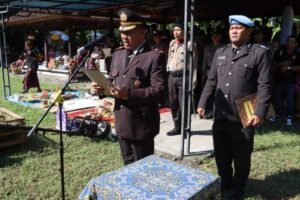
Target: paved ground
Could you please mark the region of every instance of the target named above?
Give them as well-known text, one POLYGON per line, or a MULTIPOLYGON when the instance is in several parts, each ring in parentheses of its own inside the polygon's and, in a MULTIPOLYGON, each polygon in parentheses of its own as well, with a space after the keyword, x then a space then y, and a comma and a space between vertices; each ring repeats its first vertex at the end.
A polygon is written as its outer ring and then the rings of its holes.
MULTIPOLYGON (((156 136, 155 141, 155 148, 156 152, 169 155, 174 158, 180 157, 182 148, 182 139, 181 135, 173 136, 167 136, 166 133, 173 128, 173 123, 171 114, 172 113, 169 112, 161 114, 161 120, 160 133, 156 136)), ((198 116, 192 115, 191 129, 190 146, 190 154, 198 154, 209 153, 213 150, 213 146, 211 132, 212 120, 208 120, 200 119, 198 116)), ((184 155, 187 155, 188 151, 187 146, 187 138, 185 141, 184 155)), ((199 157, 196 158, 199 159, 199 157)))

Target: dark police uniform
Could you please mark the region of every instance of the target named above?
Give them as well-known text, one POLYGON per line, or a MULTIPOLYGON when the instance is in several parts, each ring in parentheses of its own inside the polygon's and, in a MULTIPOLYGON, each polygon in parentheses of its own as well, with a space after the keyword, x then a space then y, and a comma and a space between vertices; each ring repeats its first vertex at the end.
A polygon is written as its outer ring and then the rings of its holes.
MULTIPOLYGON (((154 138, 159 132, 159 128, 160 118, 158 104, 164 92, 165 88, 166 71, 164 65, 163 55, 157 52, 152 50, 147 46, 145 41, 141 41, 140 37, 135 42, 139 41, 140 44, 134 46, 135 49, 125 49, 125 47, 121 47, 115 50, 112 58, 110 72, 109 76, 115 88, 122 88, 127 91, 123 98, 115 98, 115 126, 120 146, 123 159, 125 165, 132 163, 154 153, 154 138)), ((128 9, 123 9, 119 10, 120 22, 119 30, 124 33, 124 39, 127 31, 142 31, 146 29, 141 17, 137 15, 128 9), (138 27, 139 29, 134 29, 138 27)), ((132 38, 133 41, 138 38, 132 38)))
MULTIPOLYGON (((216 45, 212 43, 204 47, 204 52, 202 70, 202 85, 204 88, 207 78, 207 77, 211 67, 214 55, 217 49, 223 46, 223 44, 221 43, 217 45, 216 45)), ((208 119, 212 118, 213 106, 213 98, 212 98, 208 100, 208 104, 205 111, 206 119, 208 119)), ((213 34, 215 34, 214 32, 213 34)))
POLYGON ((250 170, 251 154, 253 150, 254 132, 254 127, 252 126, 245 128, 242 127, 236 105, 236 100, 251 94, 257 93, 257 106, 254 115, 264 118, 269 106, 271 94, 271 53, 266 47, 255 44, 249 44, 242 46, 236 55, 230 44, 217 50, 215 54, 210 72, 199 102, 198 107, 205 108, 211 95, 215 95, 214 105, 215 107, 214 114, 215 120, 213 126, 213 138, 216 162, 218 167, 219 174, 221 177, 221 189, 227 189, 232 188, 238 192, 243 192, 250 170), (232 167, 232 161, 234 161, 234 171, 232 167))
POLYGON ((115 105, 116 129, 118 136, 128 139, 137 140, 142 140, 153 139, 155 135, 159 133, 159 113, 158 106, 159 100, 165 88, 164 84, 165 72, 163 65, 163 56, 159 53, 150 49, 146 46, 143 46, 140 50, 137 55, 134 56, 126 67, 125 61, 127 56, 127 50, 123 48, 116 51, 115 52, 112 59, 112 68, 110 76, 113 81, 114 85, 122 87, 123 86, 129 88, 129 95, 128 100, 116 99, 115 105))
POLYGON ((161 97, 165 89, 165 84, 166 72, 163 66, 163 55, 157 52, 152 50, 144 44, 137 50, 129 62, 126 62, 128 55, 128 51, 124 48, 120 48, 115 51, 112 58, 110 78, 115 86, 124 87, 129 88, 127 100, 119 99, 115 98, 115 126, 119 141, 124 162, 126 165, 154 153, 154 138, 159 132, 159 126, 160 118, 158 106, 161 97))

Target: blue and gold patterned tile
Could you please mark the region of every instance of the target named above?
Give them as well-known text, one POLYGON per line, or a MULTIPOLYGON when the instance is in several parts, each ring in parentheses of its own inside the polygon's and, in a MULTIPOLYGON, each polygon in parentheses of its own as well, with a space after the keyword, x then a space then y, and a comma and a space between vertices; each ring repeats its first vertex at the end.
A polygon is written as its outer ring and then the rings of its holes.
POLYGON ((80 194, 79 199, 118 200, 155 200, 172 199, 176 200, 195 199, 206 199, 215 194, 218 190, 219 181, 217 177, 209 173, 183 166, 176 163, 154 155, 151 155, 141 160, 117 170, 96 177, 91 180, 80 194))

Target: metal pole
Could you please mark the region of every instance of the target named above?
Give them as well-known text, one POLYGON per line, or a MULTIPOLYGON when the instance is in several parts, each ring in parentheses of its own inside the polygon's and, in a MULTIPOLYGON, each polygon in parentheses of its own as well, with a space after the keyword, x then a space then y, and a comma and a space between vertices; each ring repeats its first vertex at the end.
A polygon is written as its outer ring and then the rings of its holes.
MULTIPOLYGON (((5 26, 4 21, 4 17, 3 15, 5 14, 1 14, 2 26, 2 30, 3 42, 4 54, 5 66, 7 70, 6 69, 7 77, 7 84, 4 86, 8 88, 9 97, 10 96, 11 96, 10 78, 8 67, 7 54, 6 48, 7 49, 6 41, 5 26)), ((8 7, 7 10, 6 12, 8 12, 8 7)), ((6 92, 5 93, 6 95, 6 92)), ((5 97, 6 99, 6 96, 5 97)))
MULTIPOLYGON (((6 100, 6 83, 5 79, 4 66, 2 51, 2 40, 3 34, 2 37, 0 39, 0 62, 2 73, 2 79, 3 85, 4 97, 6 100)), ((2 23, 4 23, 3 20, 2 23)))
POLYGON ((44 36, 43 34, 44 38, 44 50, 45 64, 45 68, 48 69, 48 43, 47 36, 48 30, 47 23, 44 23, 43 26, 44 32, 44 36))
MULTIPOLYGON (((3 84, 4 98, 6 99, 7 94, 6 93, 6 89, 7 85, 9 88, 10 86, 9 72, 7 70, 8 78, 8 86, 6 83, 4 69, 5 65, 3 60, 2 49, 2 39, 4 43, 3 48, 4 46, 5 56, 5 62, 7 67, 7 61, 6 50, 5 33, 4 34, 5 28, 4 23, 4 19, 3 15, 8 12, 8 6, 6 6, 6 9, 2 11, 0 11, 1 17, 2 27, 1 25, 2 31, 2 37, 0 39, 0 63, 2 70, 2 78, 3 84)), ((10 88, 9 90, 9 95, 10 93, 10 88)))
POLYGON ((194 9, 194 0, 190 0, 190 19, 191 23, 190 36, 190 45, 188 53, 189 61, 188 59, 189 69, 189 75, 188 90, 187 111, 187 139, 187 152, 189 155, 190 151, 190 147, 191 119, 192 100, 193 96, 193 77, 194 67, 193 69, 194 63, 194 9))
MULTIPOLYGON (((64 149, 63 138, 62 133, 63 135, 62 124, 62 104, 63 103, 59 102, 59 108, 60 130, 60 151, 59 149, 60 155, 60 165, 61 185, 61 192, 62 200, 66 199, 65 198, 65 191, 64 172, 64 149)), ((38 127, 45 117, 46 117, 48 113, 55 104, 56 103, 54 99, 48 108, 44 113, 37 123, 34 125, 30 131, 27 136, 30 137, 37 131, 38 127)), ((59 95, 61 99, 61 94, 63 94, 65 90, 68 86, 71 81, 76 75, 79 71, 80 69, 86 61, 88 57, 87 55, 75 70, 69 79, 62 88, 59 95)))
POLYGON ((6 91, 5 84, 6 86, 5 81, 6 83, 5 79, 4 68, 3 62, 2 49, 2 41, 1 43, 2 38, 1 36, 0 41, 0 62, 2 74, 2 79, 3 85, 4 97, 6 100, 6 91))
POLYGON ((60 99, 59 106, 59 113, 60 125, 59 123, 60 131, 60 151, 59 149, 60 155, 60 166, 61 184, 61 194, 62 200, 65 200, 65 190, 64 173, 64 151, 63 134, 62 126, 63 116, 63 104, 61 100, 60 99))
POLYGON ((187 42, 188 36, 187 38, 188 30, 188 1, 190 0, 185 0, 184 11, 184 44, 185 52, 184 50, 185 56, 183 74, 183 86, 182 90, 183 90, 182 100, 182 104, 181 123, 181 138, 182 142, 181 146, 180 157, 182 159, 184 155, 184 147, 186 131, 186 107, 187 109, 186 102, 187 98, 186 97, 186 90, 187 86, 186 82, 187 68, 187 61, 188 53, 187 55, 188 47, 188 40, 187 42))

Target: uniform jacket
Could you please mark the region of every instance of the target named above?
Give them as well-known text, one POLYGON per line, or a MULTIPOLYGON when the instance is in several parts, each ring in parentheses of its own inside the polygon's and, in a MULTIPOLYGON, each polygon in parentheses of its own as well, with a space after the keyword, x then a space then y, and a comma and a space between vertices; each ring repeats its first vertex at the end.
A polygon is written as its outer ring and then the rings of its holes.
POLYGON ((217 50, 214 57, 211 69, 209 73, 207 81, 199 102, 198 107, 205 108, 210 95, 215 95, 215 106, 214 115, 216 119, 226 119, 232 121, 241 121, 236 107, 236 100, 251 94, 257 93, 257 105, 254 114, 260 117, 265 117, 269 106, 271 95, 271 52, 266 47, 255 44, 250 44, 242 46, 238 54, 234 55, 231 45, 230 44, 217 50))
MULTIPOLYGON (((185 66, 184 67, 185 53, 184 55, 185 49, 184 42, 180 44, 178 44, 176 43, 176 39, 175 39, 171 41, 169 45, 169 49, 167 63, 167 70, 170 71, 179 71, 183 70, 185 66)), ((194 49, 192 57, 193 59, 193 64, 192 68, 193 72, 192 83, 193 81, 193 87, 197 86, 196 85, 197 77, 196 78, 197 73, 198 55, 196 44, 194 44, 194 49)), ((191 42, 188 42, 188 46, 190 50, 192 46, 191 43, 191 42)))
POLYGON ((117 99, 115 101, 115 121, 116 133, 123 138, 138 140, 144 140, 148 138, 152 138, 159 133, 159 127, 160 119, 158 105, 160 99, 165 89, 165 84, 166 73, 164 65, 163 55, 153 50, 144 45, 139 51, 131 60, 127 66, 126 65, 127 50, 123 48, 119 49, 114 52, 112 60, 110 78, 115 86, 125 87, 129 88, 128 98, 127 100, 117 99))
POLYGON ((184 43, 178 44, 176 43, 176 39, 175 39, 171 41, 169 45, 169 50, 167 63, 167 67, 168 71, 178 71, 183 70, 184 66, 184 61, 185 57, 184 52, 185 50, 184 43))

